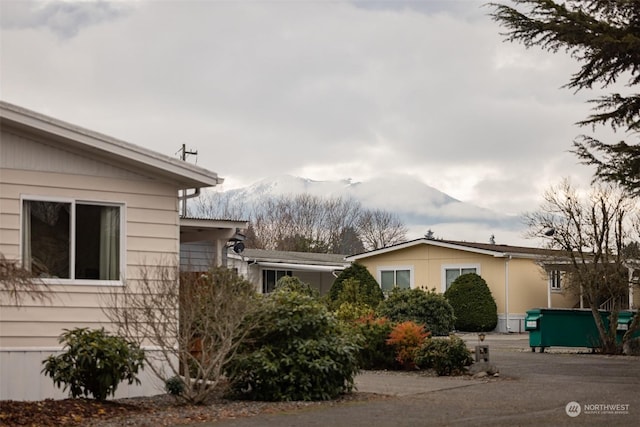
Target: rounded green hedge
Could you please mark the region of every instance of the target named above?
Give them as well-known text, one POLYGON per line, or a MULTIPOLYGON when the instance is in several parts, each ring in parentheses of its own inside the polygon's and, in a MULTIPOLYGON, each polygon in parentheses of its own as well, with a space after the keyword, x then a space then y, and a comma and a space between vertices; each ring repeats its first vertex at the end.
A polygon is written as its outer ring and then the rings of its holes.
POLYGON ((426 326, 429 331, 434 335, 448 335, 454 328, 455 317, 453 309, 447 300, 442 295, 432 291, 427 291, 420 289, 401 289, 395 288, 389 295, 387 299, 380 303, 377 311, 378 315, 388 318, 393 321, 398 322, 412 321, 426 326))
POLYGON ((474 273, 469 273, 458 277, 444 294, 444 295, 453 308, 456 317, 455 326, 457 330, 471 332, 477 332, 490 331, 495 329, 498 320, 496 303, 486 282, 482 277, 474 273))

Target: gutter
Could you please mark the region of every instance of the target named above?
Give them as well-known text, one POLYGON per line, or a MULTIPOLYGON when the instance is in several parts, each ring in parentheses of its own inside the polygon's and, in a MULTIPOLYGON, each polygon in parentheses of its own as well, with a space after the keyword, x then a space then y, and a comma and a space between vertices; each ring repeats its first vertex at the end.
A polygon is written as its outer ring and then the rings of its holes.
POLYGON ((178 198, 182 201, 182 217, 187 217, 187 208, 186 201, 189 199, 194 198, 199 196, 201 192, 201 189, 202 188, 198 187, 194 189, 194 193, 188 194, 187 193, 188 188, 181 191, 183 191, 183 195, 178 198))
POLYGON ((275 268, 287 270, 308 271, 325 272, 343 271, 346 267, 342 266, 327 266, 323 265, 301 264, 287 263, 269 262, 255 261, 250 263, 252 265, 258 265, 264 267, 275 268))

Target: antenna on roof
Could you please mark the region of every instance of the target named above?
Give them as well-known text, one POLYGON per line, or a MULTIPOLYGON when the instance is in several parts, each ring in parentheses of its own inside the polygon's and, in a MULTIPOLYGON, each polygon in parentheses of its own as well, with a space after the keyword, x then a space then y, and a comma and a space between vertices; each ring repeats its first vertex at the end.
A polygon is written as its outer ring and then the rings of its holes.
MULTIPOLYGON (((197 150, 195 151, 186 149, 186 144, 182 144, 182 146, 176 153, 180 153, 180 159, 185 162, 188 155, 193 155, 197 156, 198 154, 197 150)), ((182 194, 181 198, 182 202, 181 210, 183 218, 187 216, 187 189, 181 190, 182 194)), ((195 162, 197 164, 197 157, 195 162)))
POLYGON ((182 159, 180 160, 186 161, 187 155, 193 155, 197 156, 198 155, 198 151, 187 150, 186 148, 186 144, 182 144, 182 147, 175 153, 181 153, 180 158, 182 159))

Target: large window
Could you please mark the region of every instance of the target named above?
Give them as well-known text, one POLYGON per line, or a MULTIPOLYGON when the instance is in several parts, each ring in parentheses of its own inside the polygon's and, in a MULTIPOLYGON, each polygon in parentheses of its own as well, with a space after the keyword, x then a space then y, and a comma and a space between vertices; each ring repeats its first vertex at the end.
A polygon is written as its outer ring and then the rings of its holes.
POLYGON ((379 269, 379 278, 381 287, 384 293, 391 291, 396 287, 402 289, 410 289, 412 276, 411 272, 411 268, 403 267, 390 268, 383 267, 379 269))
POLYGON ((76 201, 60 202, 37 200, 23 200, 22 248, 24 265, 39 277, 78 280, 105 280, 109 281, 120 280, 122 252, 121 237, 121 206, 76 201))
POLYGON ((460 276, 464 274, 474 273, 479 274, 479 267, 475 266, 445 266, 443 270, 443 281, 444 286, 443 291, 446 291, 456 279, 460 276))
POLYGON ((269 293, 273 291, 278 280, 285 276, 292 276, 292 271, 284 270, 263 270, 263 284, 262 288, 264 293, 269 293))

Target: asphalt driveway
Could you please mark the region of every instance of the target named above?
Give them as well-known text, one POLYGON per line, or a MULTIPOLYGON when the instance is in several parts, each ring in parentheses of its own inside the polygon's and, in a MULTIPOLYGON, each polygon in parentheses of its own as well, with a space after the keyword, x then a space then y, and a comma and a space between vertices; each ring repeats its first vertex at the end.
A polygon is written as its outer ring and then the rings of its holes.
MULTIPOLYGON (((543 353, 529 351, 527 334, 495 335, 487 335, 485 342, 490 347, 490 361, 500 369, 500 376, 482 379, 454 377, 432 377, 389 372, 381 373, 366 372, 358 376, 356 383, 359 391, 386 394, 391 398, 309 409, 287 413, 258 415, 254 417, 199 424, 200 427, 341 426, 349 427, 406 426, 436 426, 461 425, 486 426, 595 425, 638 426, 640 418, 640 357, 610 356, 591 354, 585 349, 552 348, 543 353)), ((465 335, 464 338, 472 348, 478 339, 474 335, 465 335)))

